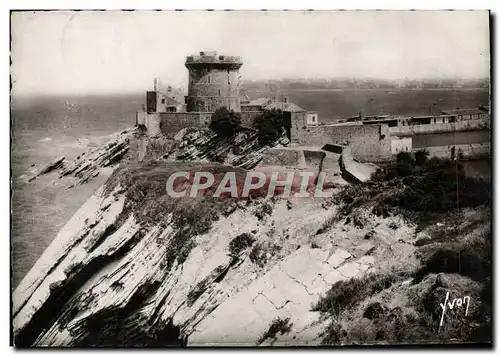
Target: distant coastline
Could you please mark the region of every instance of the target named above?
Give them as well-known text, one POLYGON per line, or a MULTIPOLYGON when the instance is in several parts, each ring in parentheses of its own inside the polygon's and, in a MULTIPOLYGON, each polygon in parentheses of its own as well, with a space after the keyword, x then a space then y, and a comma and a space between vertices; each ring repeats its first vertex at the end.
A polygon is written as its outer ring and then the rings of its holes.
POLYGON ((468 87, 447 87, 427 88, 405 87, 396 87, 392 88, 317 88, 293 89, 294 92, 311 92, 334 91, 379 91, 377 90, 384 91, 398 91, 402 90, 413 91, 420 91, 431 90, 438 91, 443 90, 466 91, 487 90, 490 88, 480 87, 476 87, 472 88, 468 87))

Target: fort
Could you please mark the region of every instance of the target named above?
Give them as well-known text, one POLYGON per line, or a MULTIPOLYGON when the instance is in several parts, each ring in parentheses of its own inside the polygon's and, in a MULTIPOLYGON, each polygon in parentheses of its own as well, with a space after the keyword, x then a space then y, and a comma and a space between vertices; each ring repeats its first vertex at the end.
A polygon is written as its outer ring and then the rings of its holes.
MULTIPOLYGON (((240 70, 244 62, 240 56, 221 55, 214 51, 202 51, 197 54, 186 56, 185 65, 189 73, 187 96, 169 86, 163 88, 155 78, 154 89, 146 92, 146 105, 137 113, 136 124, 145 128, 148 136, 161 136, 172 139, 180 130, 188 127, 205 128, 209 126, 213 112, 222 106, 240 114, 243 127, 251 127, 254 121, 260 118, 265 110, 280 109, 283 115, 285 130, 290 141, 289 148, 314 147, 318 148, 337 147, 337 151, 347 147, 353 161, 360 162, 379 162, 390 161, 400 151, 412 151, 412 136, 421 134, 478 130, 484 130, 490 128, 489 108, 482 106, 476 109, 457 109, 442 111, 439 115, 416 116, 411 117, 387 115, 380 115, 361 117, 361 115, 348 118, 339 123, 322 123, 317 112, 306 110, 293 103, 284 95, 279 99, 275 97, 264 97, 251 100, 248 96, 240 97, 240 70)), ((436 147, 432 152, 437 152, 441 155, 450 149, 436 147)), ((472 148, 462 147, 466 153, 475 154, 478 148, 472 148)))

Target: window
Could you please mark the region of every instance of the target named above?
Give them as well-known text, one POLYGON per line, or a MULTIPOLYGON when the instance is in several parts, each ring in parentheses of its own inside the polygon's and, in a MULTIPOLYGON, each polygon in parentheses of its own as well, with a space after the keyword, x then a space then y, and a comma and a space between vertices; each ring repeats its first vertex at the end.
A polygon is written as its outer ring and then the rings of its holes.
POLYGON ((211 82, 211 78, 209 74, 208 76, 208 80, 207 78, 208 82, 209 84, 211 82))
POLYGON ((227 77, 228 81, 228 84, 230 84, 230 77, 228 73, 228 79, 227 77))
POLYGON ((166 103, 165 102, 165 98, 162 98, 161 101, 162 104, 166 103))
POLYGON ((220 97, 221 93, 220 88, 218 91, 218 94, 220 97))

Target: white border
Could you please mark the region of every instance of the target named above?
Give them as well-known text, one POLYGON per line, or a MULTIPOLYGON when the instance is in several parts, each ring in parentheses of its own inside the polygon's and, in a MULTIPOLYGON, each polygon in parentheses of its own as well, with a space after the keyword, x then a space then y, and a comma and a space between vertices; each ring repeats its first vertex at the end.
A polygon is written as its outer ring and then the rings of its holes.
MULTIPOLYGON (((1 29, 0 42, 1 57, 6 64, 9 53, 9 9, 160 9, 298 9, 418 9, 492 9, 494 15, 498 16, 500 4, 499 0, 406 0, 387 0, 383 1, 367 0, 348 0, 344 1, 312 0, 299 1, 295 0, 256 0, 243 2, 234 0, 218 1, 188 0, 164 1, 136 0, 106 1, 84 0, 70 1, 64 0, 40 1, 32 0, 7 1, 3 0, 0 5, 0 19, 1 29)), ((3 114, 0 123, 0 131, 2 135, 0 154, 0 159, 5 173, 0 175, 1 209, 0 216, 3 233, 2 239, 4 255, 2 259, 2 268, 1 281, 4 286, 10 286, 10 263, 6 251, 10 251, 10 214, 8 202, 10 198, 10 193, 7 187, 10 186, 10 171, 7 167, 10 161, 9 102, 9 70, 5 64, 1 72, 2 93, 1 100, 3 114)), ((3 338, 1 345, 5 348, 10 342, 10 311, 8 307, 10 300, 10 288, 6 287, 1 294, 1 334, 3 338)), ((496 19, 495 34, 492 34, 495 46, 498 38, 498 19, 496 19)), ((61 354, 81 354, 83 351, 64 351, 56 350, 61 354)), ((419 350, 429 354, 437 354, 443 351, 419 350)), ((498 276, 499 263, 495 263, 494 277, 498 276)), ((494 321, 497 320, 499 305, 494 305, 495 312, 494 321)), ((6 351, 1 354, 14 354, 14 349, 9 347, 6 351)), ((500 124, 495 124, 494 137, 498 132, 500 124)), ((494 245, 496 258, 499 245, 498 241, 494 245)), ((498 166, 500 159, 496 154, 494 164, 498 166)), ((498 336, 499 329, 497 324, 495 336, 498 336)), ((496 219, 498 212, 495 208, 495 216, 491 218, 496 219)), ((145 351, 131 351, 135 353, 145 353, 145 351)), ((326 352, 338 352, 341 350, 337 349, 326 352)), ((494 99, 498 99, 498 94, 496 90, 494 99)), ((496 57, 495 63, 498 70, 498 61, 496 57)), ((493 237, 498 237, 495 229, 493 237)), ((496 287, 494 295, 499 295, 496 287)), ((160 352, 174 352, 171 350, 165 350, 160 352)), ((99 355, 105 351, 95 351, 99 355)), ((110 352, 118 353, 123 351, 118 350, 110 352)), ((495 111, 499 110, 495 104, 495 111)), ((309 353, 315 351, 301 351, 309 353)), ((260 352, 269 353, 269 350, 260 352)), ((468 354, 473 353, 466 349, 468 354)), ((375 350, 365 349, 372 352, 375 350)), ((383 352, 387 350, 377 350, 383 352)))

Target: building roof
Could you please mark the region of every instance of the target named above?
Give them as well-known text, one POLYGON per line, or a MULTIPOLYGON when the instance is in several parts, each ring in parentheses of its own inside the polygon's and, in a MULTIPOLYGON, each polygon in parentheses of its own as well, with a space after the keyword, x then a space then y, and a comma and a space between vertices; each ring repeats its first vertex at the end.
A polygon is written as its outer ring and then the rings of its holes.
POLYGON ((305 112, 306 110, 293 103, 273 100, 272 98, 266 97, 255 99, 246 104, 241 105, 244 106, 260 106, 262 109, 267 110, 278 109, 283 111, 292 112, 305 112))
POLYGON ((278 109, 280 110, 290 112, 304 112, 307 111, 303 109, 297 105, 293 103, 289 102, 288 103, 275 101, 268 105, 263 108, 266 110, 278 109))
POLYGON ((272 101, 272 99, 267 97, 264 97, 256 99, 250 101, 247 105, 250 106, 264 106, 270 104, 272 101))
POLYGON ((240 97, 240 102, 248 104, 250 101, 250 99, 248 95, 244 95, 240 97))

